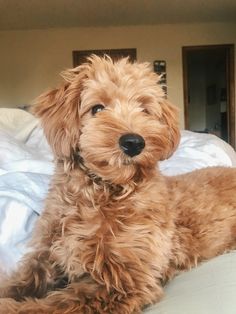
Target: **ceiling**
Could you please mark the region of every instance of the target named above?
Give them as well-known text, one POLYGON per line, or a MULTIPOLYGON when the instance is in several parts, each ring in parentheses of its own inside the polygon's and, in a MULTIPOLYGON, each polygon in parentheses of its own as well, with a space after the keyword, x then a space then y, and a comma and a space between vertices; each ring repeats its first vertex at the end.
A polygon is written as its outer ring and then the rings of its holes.
POLYGON ((236 22, 236 0, 46 0, 0 0, 0 30, 35 29, 67 27, 100 26, 143 25, 149 25, 169 23, 189 23, 212 22, 236 22))

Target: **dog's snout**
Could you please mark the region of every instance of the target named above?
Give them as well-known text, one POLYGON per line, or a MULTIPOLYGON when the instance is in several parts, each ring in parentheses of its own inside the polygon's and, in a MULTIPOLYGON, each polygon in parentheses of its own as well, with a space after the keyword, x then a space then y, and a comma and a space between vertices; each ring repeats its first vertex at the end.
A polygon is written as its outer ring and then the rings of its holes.
POLYGON ((119 144, 124 153, 131 157, 138 155, 139 155, 145 146, 145 143, 144 138, 137 134, 125 134, 121 136, 119 140, 119 144))

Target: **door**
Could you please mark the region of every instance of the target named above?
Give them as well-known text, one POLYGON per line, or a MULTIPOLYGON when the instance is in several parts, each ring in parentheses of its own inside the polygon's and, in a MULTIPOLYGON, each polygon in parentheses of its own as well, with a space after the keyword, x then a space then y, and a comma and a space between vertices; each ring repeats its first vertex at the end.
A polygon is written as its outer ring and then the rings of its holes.
POLYGON ((185 129, 197 132, 201 132, 214 134, 229 143, 235 148, 235 111, 234 88, 234 45, 216 45, 212 46, 201 46, 183 47, 183 69, 184 91, 185 129))

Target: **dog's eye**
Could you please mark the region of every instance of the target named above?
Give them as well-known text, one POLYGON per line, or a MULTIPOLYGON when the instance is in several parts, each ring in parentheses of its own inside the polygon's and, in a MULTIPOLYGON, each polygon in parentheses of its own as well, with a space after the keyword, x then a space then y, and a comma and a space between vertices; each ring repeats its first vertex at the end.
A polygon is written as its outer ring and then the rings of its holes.
POLYGON ((92 109, 92 115, 94 115, 99 112, 105 109, 104 105, 100 104, 97 104, 93 106, 92 109))
POLYGON ((144 109, 141 111, 147 114, 151 114, 150 113, 147 109, 144 109))

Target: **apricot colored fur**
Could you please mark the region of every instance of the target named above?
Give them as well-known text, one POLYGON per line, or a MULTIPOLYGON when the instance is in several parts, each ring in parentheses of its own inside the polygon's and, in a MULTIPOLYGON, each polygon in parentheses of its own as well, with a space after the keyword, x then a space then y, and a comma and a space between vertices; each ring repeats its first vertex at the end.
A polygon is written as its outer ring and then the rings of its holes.
POLYGON ((100 58, 93 55, 87 63, 63 73, 65 84, 41 96, 34 108, 34 112, 41 120, 44 131, 55 156, 56 169, 46 201, 44 210, 35 227, 30 247, 31 251, 25 255, 18 268, 10 277, 1 280, 0 295, 0 314, 29 314, 96 313, 123 314, 140 313, 145 306, 159 301, 163 294, 163 283, 181 270, 186 270, 203 261, 236 247, 236 169, 216 167, 198 170, 188 174, 172 177, 163 176, 157 168, 157 162, 170 156, 178 145, 179 133, 176 108, 167 101, 158 80, 158 76, 152 72, 148 64, 130 63, 126 58, 113 63, 109 57, 100 58), (119 138, 126 133, 140 134, 145 139, 145 147, 141 153, 133 157, 126 155, 119 146, 119 138), (93 115, 92 109, 95 104, 104 104, 105 109, 93 115))

